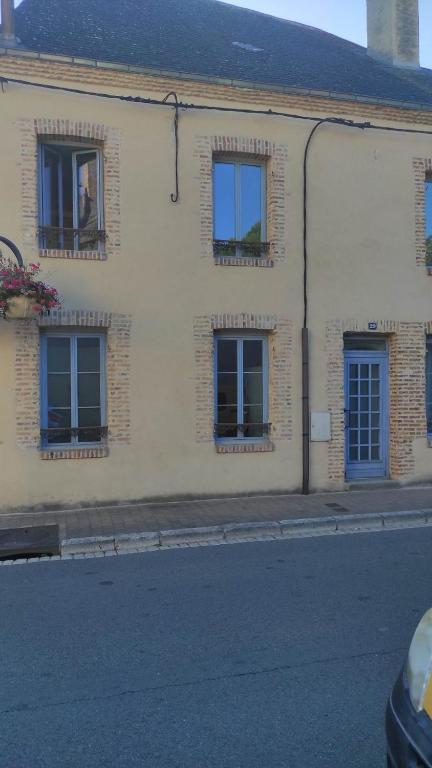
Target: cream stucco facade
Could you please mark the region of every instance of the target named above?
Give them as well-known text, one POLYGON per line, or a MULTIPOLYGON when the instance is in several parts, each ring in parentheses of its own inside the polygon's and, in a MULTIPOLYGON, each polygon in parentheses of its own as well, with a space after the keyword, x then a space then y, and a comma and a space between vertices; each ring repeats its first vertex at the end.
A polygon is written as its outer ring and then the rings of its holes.
MULTIPOLYGON (((0 73, 7 81, 0 95, 0 133, 2 140, 0 231, 18 244, 26 261, 40 261, 45 279, 58 287, 64 298, 63 311, 41 320, 0 322, 0 423, 1 511, 47 505, 62 507, 118 500, 292 491, 302 485, 301 330, 303 319, 303 161, 305 146, 313 121, 226 111, 179 110, 179 201, 173 204, 174 164, 173 109, 12 83, 16 79, 99 92, 161 99, 173 89, 181 102, 245 109, 266 109, 317 118, 335 116, 388 126, 431 129, 432 114, 398 107, 265 90, 138 73, 21 55, 18 51, 0 57, 0 73), (108 440, 105 449, 59 453, 39 447, 39 337, 45 327, 98 327, 107 337, 108 440), (35 151, 38 135, 88 137, 102 147, 105 169, 106 258, 80 258, 39 251, 37 235, 37 159, 35 151), (260 331, 269 337, 269 400, 271 431, 267 444, 220 450, 213 439, 213 335, 222 330, 260 331), (215 263, 212 251, 211 204, 211 155, 219 146, 230 152, 258 155, 267 163, 271 265, 215 263)), ((432 137, 328 125, 321 126, 310 149, 308 211, 310 370, 310 410, 331 413, 331 439, 311 444, 311 489, 344 489, 343 333, 380 334, 387 340, 389 365, 388 477, 405 482, 432 480, 432 453, 427 436, 424 389, 426 336, 432 324, 432 279, 425 268, 422 223, 421 175, 432 157, 432 137)))

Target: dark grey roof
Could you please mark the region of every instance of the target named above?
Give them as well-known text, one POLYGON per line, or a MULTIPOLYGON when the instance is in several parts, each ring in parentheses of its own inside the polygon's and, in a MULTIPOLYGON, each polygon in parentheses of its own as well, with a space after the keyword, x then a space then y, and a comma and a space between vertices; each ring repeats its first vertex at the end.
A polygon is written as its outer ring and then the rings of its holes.
POLYGON ((320 30, 214 0, 24 0, 17 10, 17 34, 25 47, 33 51, 65 55, 211 77, 225 78, 274 86, 291 87, 421 104, 432 107, 432 70, 422 69, 417 71, 385 65, 368 56, 365 48, 320 30))

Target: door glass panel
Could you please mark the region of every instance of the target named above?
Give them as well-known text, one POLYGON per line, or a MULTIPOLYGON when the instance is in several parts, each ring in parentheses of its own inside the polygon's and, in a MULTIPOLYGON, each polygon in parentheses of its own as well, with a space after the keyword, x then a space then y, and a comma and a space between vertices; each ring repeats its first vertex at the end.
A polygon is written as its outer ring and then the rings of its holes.
POLYGON ((71 401, 71 387, 70 374, 48 374, 48 408, 57 407, 70 407, 71 401))
MULTIPOLYGON (((347 461, 353 465, 353 472, 355 472, 355 465, 366 464, 383 460, 382 454, 381 411, 382 404, 381 393, 381 382, 382 368, 380 363, 359 360, 358 362, 348 362, 346 372, 347 370, 348 404, 350 411, 349 421, 346 438, 347 444, 347 461), (354 396, 358 391, 358 397, 354 396)), ((367 477, 367 467, 364 472, 367 477)), ((357 476, 362 476, 360 472, 357 476)))

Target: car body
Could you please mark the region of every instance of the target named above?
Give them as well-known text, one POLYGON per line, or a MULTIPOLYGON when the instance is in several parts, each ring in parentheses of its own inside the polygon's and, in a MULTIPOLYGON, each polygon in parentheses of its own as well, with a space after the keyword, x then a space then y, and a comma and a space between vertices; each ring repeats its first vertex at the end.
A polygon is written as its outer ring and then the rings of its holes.
POLYGON ((389 768, 432 768, 432 610, 429 610, 421 620, 413 637, 407 659, 389 699, 386 712, 387 762, 389 768))

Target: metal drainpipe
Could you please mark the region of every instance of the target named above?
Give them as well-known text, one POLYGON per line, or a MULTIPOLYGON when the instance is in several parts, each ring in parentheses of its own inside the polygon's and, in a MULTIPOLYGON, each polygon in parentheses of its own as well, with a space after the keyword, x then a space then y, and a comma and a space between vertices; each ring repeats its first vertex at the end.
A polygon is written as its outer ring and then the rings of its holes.
POLYGON ((310 488, 310 379, 309 370, 310 366, 309 357, 308 301, 308 226, 307 207, 308 185, 308 159, 311 142, 316 131, 324 123, 329 122, 328 117, 318 121, 311 130, 305 147, 303 167, 303 263, 304 267, 303 276, 303 324, 301 336, 302 342, 302 493, 305 495, 309 494, 310 488))
POLYGON ((4 41, 6 43, 13 44, 16 42, 15 33, 15 17, 14 0, 1 0, 1 32, 0 41, 4 41))
POLYGON ((331 124, 340 125, 352 128, 358 128, 364 130, 371 127, 369 122, 358 123, 353 121, 340 118, 327 117, 317 121, 310 133, 305 147, 303 167, 303 246, 304 269, 303 290, 303 304, 304 308, 302 334, 302 444, 303 462, 302 493, 306 495, 310 493, 310 366, 309 343, 308 314, 308 212, 307 208, 308 196, 308 161, 310 145, 315 134, 319 127, 324 124, 331 124))

